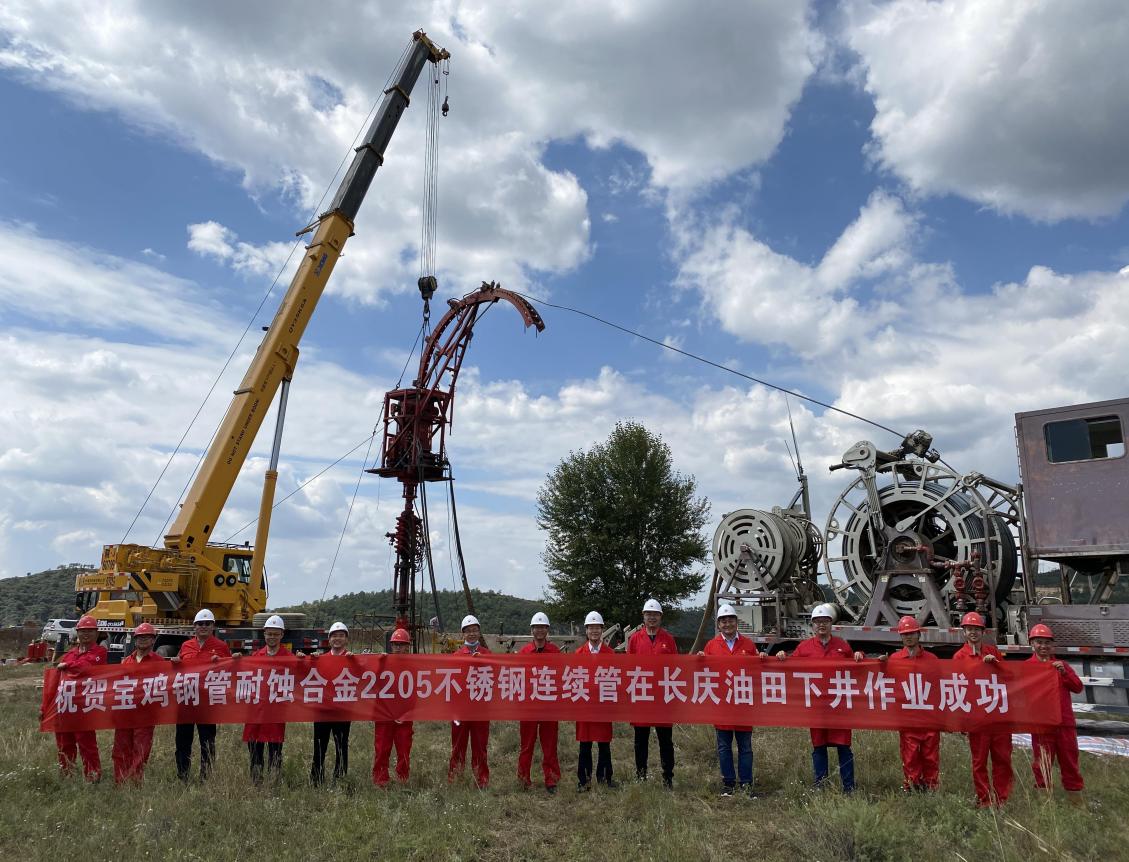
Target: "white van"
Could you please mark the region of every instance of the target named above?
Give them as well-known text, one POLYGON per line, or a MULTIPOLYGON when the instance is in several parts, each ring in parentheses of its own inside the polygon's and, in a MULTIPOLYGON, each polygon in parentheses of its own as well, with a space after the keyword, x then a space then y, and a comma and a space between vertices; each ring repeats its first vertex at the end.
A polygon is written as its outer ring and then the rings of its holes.
POLYGON ((44 627, 41 637, 44 641, 51 643, 58 643, 61 638, 73 639, 75 627, 77 623, 77 619, 49 619, 44 627))

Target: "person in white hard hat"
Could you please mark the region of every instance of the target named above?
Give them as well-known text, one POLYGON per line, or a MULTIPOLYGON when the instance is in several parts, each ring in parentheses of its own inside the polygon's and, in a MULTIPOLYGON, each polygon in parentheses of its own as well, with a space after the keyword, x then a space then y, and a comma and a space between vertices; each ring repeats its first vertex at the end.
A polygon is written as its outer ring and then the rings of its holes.
MULTIPOLYGON (((193 739, 198 734, 200 753, 200 779, 205 780, 209 775, 215 754, 216 725, 184 723, 176 725, 175 742, 175 758, 178 777, 186 783, 189 779, 193 739)), ((182 643, 178 655, 173 661, 186 663, 209 662, 214 663, 223 658, 231 658, 231 653, 227 644, 214 636, 215 618, 211 609, 203 608, 196 613, 193 624, 194 636, 182 643)))
MULTIPOLYGON (((590 791, 593 768, 592 745, 597 743, 598 751, 595 773, 597 782, 611 788, 618 787, 612 776, 613 771, 610 746, 613 732, 612 722, 590 722, 578 721, 575 725, 575 737, 579 745, 577 774, 578 780, 578 792, 590 791)), ((592 611, 585 618, 586 641, 576 651, 585 663, 597 664, 599 655, 610 655, 614 652, 603 640, 604 621, 600 612, 592 611)))
MULTIPOLYGON (((721 725, 715 726, 716 744, 722 781, 722 796, 729 797, 733 795, 739 783, 739 791, 752 796, 753 780, 752 726, 721 725), (738 755, 736 771, 734 768, 733 745, 736 740, 738 755)), ((699 655, 710 656, 746 656, 757 659, 760 655, 753 641, 738 633, 738 618, 735 610, 730 604, 720 604, 716 613, 718 635, 706 643, 705 648, 699 655)))
MULTIPOLYGON (((546 790, 550 794, 554 794, 561 775, 557 749, 559 732, 558 721, 521 721, 519 725, 520 745, 517 769, 519 780, 524 788, 532 787, 531 770, 535 746, 539 738, 542 752, 542 768, 546 790)), ((548 639, 550 624, 548 616, 542 612, 536 612, 530 620, 531 642, 524 645, 518 653, 524 655, 539 655, 560 654, 559 648, 548 639)))
MULTIPOLYGON (((262 784, 264 772, 264 753, 266 753, 266 767, 276 781, 281 772, 283 743, 285 739, 286 723, 260 723, 245 725, 242 739, 247 744, 250 757, 250 773, 253 784, 262 784)), ((269 617, 263 627, 264 646, 252 653, 252 657, 278 659, 282 659, 293 655, 289 649, 281 643, 285 628, 284 620, 276 614, 269 617)))
MULTIPOLYGON (((485 789, 489 783, 488 749, 490 721, 455 721, 451 724, 452 748, 448 772, 448 782, 452 783, 464 771, 468 741, 470 745, 472 768, 476 785, 480 789, 485 789)), ((477 618, 471 613, 463 618, 461 628, 464 642, 454 654, 473 657, 490 652, 481 641, 481 627, 477 618)))
MULTIPOLYGON (((627 642, 626 654, 645 655, 676 655, 678 651, 677 644, 670 632, 661 627, 663 611, 659 602, 652 598, 646 601, 642 609, 643 626, 636 631, 627 642)), ((668 789, 672 788, 675 759, 673 741, 673 726, 668 724, 656 725, 640 725, 632 723, 634 731, 634 750, 637 780, 646 781, 648 771, 650 731, 653 726, 658 742, 663 784, 668 789)))
MULTIPOLYGON (((348 752, 351 721, 315 721, 313 725, 313 757, 311 769, 311 781, 316 787, 325 781, 325 759, 331 736, 333 741, 335 752, 333 776, 334 782, 344 778, 348 770, 348 752)), ((329 651, 324 655, 336 657, 344 657, 353 655, 348 649, 349 633, 348 627, 340 620, 332 624, 328 631, 329 651)))
MULTIPOLYGON (((852 734, 850 729, 811 728, 810 732, 812 747, 812 760, 816 787, 825 787, 829 773, 828 747, 833 745, 837 749, 839 771, 842 788, 845 793, 853 792, 855 785, 853 752, 851 746, 852 734)), ((831 658, 860 661, 866 658, 862 652, 852 650, 847 642, 832 635, 832 627, 836 612, 833 605, 825 603, 816 606, 811 613, 813 636, 799 643, 791 655, 796 658, 831 658)), ((776 654, 778 659, 784 660, 788 655, 782 651, 776 654)))

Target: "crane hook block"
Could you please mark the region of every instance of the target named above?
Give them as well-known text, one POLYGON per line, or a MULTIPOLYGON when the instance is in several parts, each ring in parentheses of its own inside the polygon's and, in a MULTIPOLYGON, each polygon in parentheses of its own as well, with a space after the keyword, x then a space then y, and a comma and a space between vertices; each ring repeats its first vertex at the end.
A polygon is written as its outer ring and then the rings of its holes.
POLYGON ((432 298, 437 289, 437 280, 435 276, 430 275, 419 278, 417 283, 422 299, 426 302, 432 298))
POLYGON ((445 96, 443 103, 441 107, 442 116, 446 117, 449 112, 449 102, 447 97, 445 96))

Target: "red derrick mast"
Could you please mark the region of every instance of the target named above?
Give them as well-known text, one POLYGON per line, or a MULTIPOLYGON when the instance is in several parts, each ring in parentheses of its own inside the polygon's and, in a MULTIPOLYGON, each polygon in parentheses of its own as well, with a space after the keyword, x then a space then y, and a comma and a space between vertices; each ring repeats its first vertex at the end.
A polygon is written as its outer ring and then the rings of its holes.
POLYGON ((487 308, 502 299, 515 306, 525 325, 542 331, 545 325, 536 309, 522 296, 485 281, 480 288, 459 299, 448 300, 449 308, 423 345, 418 373, 411 387, 386 392, 381 466, 368 472, 396 479, 403 485, 404 507, 396 522, 396 531, 387 534, 396 552, 393 585, 394 607, 398 627, 410 628, 414 620, 416 574, 427 564, 435 587, 427 527, 425 482, 451 481, 445 445, 447 428, 452 424, 455 384, 477 320, 487 308), (419 515, 416 510, 417 495, 423 497, 419 515))

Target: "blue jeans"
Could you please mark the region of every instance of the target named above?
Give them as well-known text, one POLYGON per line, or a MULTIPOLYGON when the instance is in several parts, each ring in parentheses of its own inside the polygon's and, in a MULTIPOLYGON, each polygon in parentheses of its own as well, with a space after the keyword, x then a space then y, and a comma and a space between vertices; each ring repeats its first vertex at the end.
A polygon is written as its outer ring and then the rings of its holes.
POLYGON ((718 757, 723 784, 731 789, 739 779, 741 786, 751 785, 753 780, 753 757, 751 745, 751 731, 740 731, 724 730, 715 728, 718 757), (732 748, 733 739, 736 739, 738 752, 738 774, 735 775, 732 748))
MULTIPOLYGON (((838 764, 842 788, 845 793, 851 793, 855 785, 853 753, 851 747, 846 745, 836 745, 838 756, 838 764)), ((816 786, 823 786, 828 779, 829 767, 828 746, 813 747, 812 757, 816 786)))

